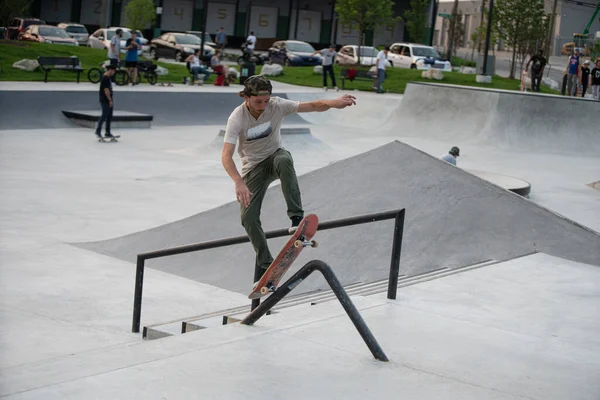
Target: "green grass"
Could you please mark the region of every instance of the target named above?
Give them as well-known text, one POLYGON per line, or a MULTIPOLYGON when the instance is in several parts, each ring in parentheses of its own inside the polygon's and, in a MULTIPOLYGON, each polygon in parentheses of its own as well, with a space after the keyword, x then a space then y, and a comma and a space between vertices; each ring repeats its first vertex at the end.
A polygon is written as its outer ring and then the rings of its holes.
MULTIPOLYGON (((62 57, 77 56, 85 70, 81 75, 81 81, 86 83, 88 70, 98 66, 108 59, 106 50, 100 49, 93 49, 81 46, 79 47, 51 44, 30 43, 26 42, 0 40, 0 77, 0 81, 44 81, 44 72, 39 69, 33 72, 23 71, 12 67, 13 63, 25 59, 35 59, 39 56, 47 56, 62 57)), ((159 82, 180 82, 189 74, 185 66, 166 63, 156 63, 169 70, 169 76, 159 76, 159 82)), ((54 70, 48 74, 48 82, 57 82, 62 81, 75 82, 77 73, 54 70)))
MULTIPOLYGON (((444 78, 442 81, 421 78, 422 72, 416 70, 393 68, 388 68, 386 71, 387 77, 384 83, 384 89, 389 90, 390 93, 404 93, 407 82, 428 82, 485 88, 509 90, 520 90, 520 80, 511 79, 495 76, 491 84, 478 84, 475 80, 475 75, 469 75, 456 72, 443 72, 444 78)), ((284 67, 284 71, 283 75, 275 77, 269 77, 273 80, 285 83, 299 85, 323 88, 322 75, 313 73, 313 67, 284 67)), ((364 80, 355 80, 354 82, 346 81, 345 85, 345 89, 355 89, 367 91, 371 91, 372 82, 364 80)), ((337 84, 341 89, 340 67, 335 67, 337 84)), ((559 92, 546 87, 542 87, 542 93, 547 93, 558 94, 559 92)))
MULTIPOLYGON (((98 67, 100 63, 107 60, 106 50, 50 44, 31 43, 14 41, 0 41, 0 81, 36 81, 43 82, 44 73, 38 69, 33 72, 22 71, 11 67, 14 62, 24 59, 35 59, 39 56, 77 56, 86 70, 82 73, 81 82, 87 81, 87 69, 98 67)), ((387 70, 387 77, 383 87, 393 93, 404 93, 407 83, 411 81, 420 82, 432 82, 486 88, 513 90, 519 90, 520 81, 494 76, 492 84, 476 84, 474 75, 467 75, 455 72, 444 72, 444 81, 435 81, 421 78, 421 71, 405 69, 391 68, 387 70)), ((271 78, 279 82, 312 87, 322 87, 322 75, 313 73, 313 67, 284 67, 284 75, 271 78)), ((190 74, 183 65, 167 63, 156 63, 169 70, 169 76, 159 76, 159 82, 170 82, 179 83, 190 74)), ((76 73, 54 70, 48 74, 48 82, 76 82, 76 73)), ((353 82, 346 81, 346 89, 355 89, 367 91, 371 91, 372 81, 357 80, 353 82)), ((341 87, 340 68, 335 66, 337 85, 341 87)), ((559 93, 546 87, 542 87, 542 92, 555 94, 559 93)), ((208 82, 213 82, 216 76, 212 74, 208 82)), ((260 73, 261 67, 257 67, 257 73, 260 73)))

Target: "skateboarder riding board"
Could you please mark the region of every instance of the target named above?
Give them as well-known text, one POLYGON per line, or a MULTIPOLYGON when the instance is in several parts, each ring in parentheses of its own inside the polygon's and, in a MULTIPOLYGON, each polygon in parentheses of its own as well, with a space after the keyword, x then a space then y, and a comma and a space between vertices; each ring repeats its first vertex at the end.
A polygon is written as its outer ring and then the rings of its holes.
POLYGON ((222 164, 234 183, 237 200, 240 204, 241 221, 256 252, 256 264, 261 270, 262 276, 273 260, 260 219, 261 206, 268 187, 275 179, 280 179, 282 191, 287 205, 287 214, 291 220, 292 228, 298 226, 304 215, 298 181, 290 152, 283 148, 280 133, 280 126, 286 116, 299 112, 321 112, 334 108, 341 109, 356 104, 355 97, 347 94, 332 100, 318 100, 310 102, 298 102, 271 96, 272 90, 271 82, 266 77, 254 75, 246 79, 243 90, 239 94, 245 101, 231 113, 227 123, 222 154, 222 164), (241 174, 232 158, 237 144, 242 164, 241 174))

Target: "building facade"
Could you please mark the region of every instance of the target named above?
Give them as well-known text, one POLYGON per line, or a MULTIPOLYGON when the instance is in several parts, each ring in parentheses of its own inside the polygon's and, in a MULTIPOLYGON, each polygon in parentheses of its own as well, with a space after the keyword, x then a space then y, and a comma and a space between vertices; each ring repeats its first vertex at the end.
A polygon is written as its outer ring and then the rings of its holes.
MULTIPOLYGON (((335 0, 210 0, 207 6, 207 32, 214 33, 222 26, 230 38, 242 40, 252 30, 259 39, 295 39, 317 44, 335 43, 339 45, 358 44, 360 39, 358 30, 340 22, 335 13, 335 0)), ((39 17, 52 24, 65 21, 78 22, 87 26, 90 31, 107 26, 126 26, 125 9, 130 0, 36 0, 32 8, 33 15, 39 17)), ((148 27, 147 32, 155 36, 164 31, 175 31, 202 30, 205 0, 154 0, 157 10, 157 19, 154 26, 148 27)), ((407 39, 403 20, 392 25, 380 27, 374 31, 365 33, 364 43, 370 45, 384 45, 407 39)), ((394 11, 396 16, 403 16, 404 11, 409 7, 409 0, 396 0, 394 11)))
MULTIPOLYGON (((594 14, 595 8, 600 4, 600 0, 557 0, 556 16, 551 54, 559 55, 562 47, 565 43, 573 41, 573 33, 582 33, 584 29, 594 14)), ((465 32, 463 39, 464 47, 468 47, 471 36, 482 22, 482 7, 489 8, 489 0, 473 0, 469 1, 459 1, 458 9, 462 14, 462 20, 465 32)), ((449 20, 447 16, 451 15, 454 1, 450 0, 439 2, 435 26, 433 44, 442 48, 448 46, 448 38, 449 20)), ((600 30, 600 20, 598 16, 591 22, 590 33, 595 37, 600 30)), ((552 15, 554 0, 545 0, 545 12, 552 15)), ((500 42, 498 46, 498 50, 503 50, 505 46, 500 42)))

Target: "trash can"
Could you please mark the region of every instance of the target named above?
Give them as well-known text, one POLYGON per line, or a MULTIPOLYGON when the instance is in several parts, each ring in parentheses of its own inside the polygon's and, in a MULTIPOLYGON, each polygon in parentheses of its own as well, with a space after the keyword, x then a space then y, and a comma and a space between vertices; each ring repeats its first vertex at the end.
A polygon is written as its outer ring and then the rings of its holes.
POLYGON ((254 62, 246 61, 241 66, 241 70, 239 84, 244 85, 245 80, 249 77, 255 75, 256 65, 254 62))

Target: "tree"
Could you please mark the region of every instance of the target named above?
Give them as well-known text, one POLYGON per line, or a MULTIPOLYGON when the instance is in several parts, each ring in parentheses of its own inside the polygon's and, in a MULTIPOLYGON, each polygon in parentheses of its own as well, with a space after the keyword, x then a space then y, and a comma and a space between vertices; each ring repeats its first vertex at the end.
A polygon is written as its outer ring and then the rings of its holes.
MULTIPOLYGON (((373 30, 377 27, 388 24, 393 24, 401 18, 393 16, 393 8, 395 4, 393 0, 338 0, 335 9, 342 24, 347 24, 358 28, 360 33, 359 42, 359 49, 364 45, 364 34, 366 31, 373 30)), ((360 65, 360 50, 357 58, 360 65)))
POLYGON ((27 15, 33 0, 2 0, 0 3, 0 26, 8 27, 10 22, 13 18, 22 16, 27 15))
POLYGON ((417 43, 424 43, 425 37, 425 30, 427 25, 429 6, 430 0, 410 0, 410 10, 405 11, 405 25, 410 35, 411 41, 417 43))
POLYGON ((456 31, 456 25, 458 10, 458 0, 454 0, 452 12, 450 18, 449 34, 449 38, 447 52, 447 59, 451 61, 452 57, 454 48, 456 47, 454 43, 455 38, 454 35, 456 31))
MULTIPOLYGON (((477 48, 477 52, 480 54, 485 43, 487 32, 487 24, 489 11, 486 7, 483 11, 483 18, 480 24, 471 35, 471 40, 472 52, 471 61, 474 57, 475 48, 477 48)), ((492 23, 490 39, 490 47, 495 54, 495 48, 499 40, 499 36, 497 26, 497 15, 498 14, 494 13, 492 23)))
MULTIPOLYGON (((538 45, 537 41, 544 38, 537 36, 545 29, 547 35, 547 16, 544 11, 544 0, 498 0, 495 12, 497 16, 499 34, 513 50, 510 73, 509 78, 515 79, 515 66, 517 59, 517 52, 522 55, 534 47, 538 45)), ((524 56, 520 60, 524 62, 524 56)))
POLYGON ((132 30, 141 30, 152 24, 156 17, 156 13, 153 0, 131 0, 125 10, 125 20, 126 26, 132 30))

